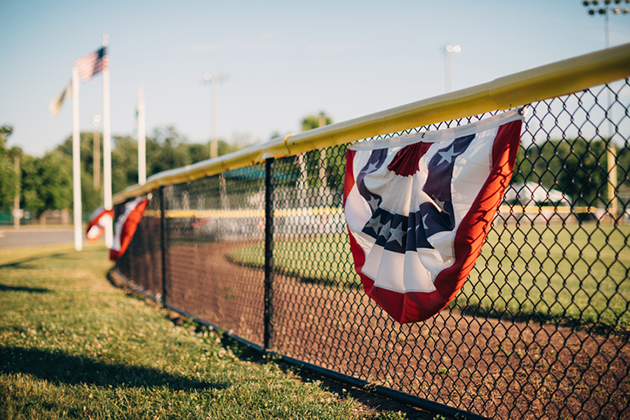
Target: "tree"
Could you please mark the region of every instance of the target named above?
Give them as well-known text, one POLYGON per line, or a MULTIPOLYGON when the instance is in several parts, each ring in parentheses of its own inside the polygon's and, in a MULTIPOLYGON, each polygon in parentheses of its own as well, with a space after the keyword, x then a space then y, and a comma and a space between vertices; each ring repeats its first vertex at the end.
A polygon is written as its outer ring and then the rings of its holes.
POLYGON ((68 209, 72 203, 72 163, 70 159, 58 150, 54 150, 45 154, 44 158, 35 158, 25 155, 22 164, 22 190, 24 207, 32 211, 35 217, 39 217, 45 210, 61 210, 68 209))
MULTIPOLYGON (((111 158, 112 190, 114 193, 119 192, 128 186, 138 184, 138 162, 137 141, 129 136, 115 136, 113 139, 114 145, 111 158)), ((152 154, 151 140, 147 139, 147 157, 150 158, 152 154)), ((147 171, 149 175, 152 167, 147 163, 147 171)))
POLYGON ((13 158, 6 144, 13 131, 13 127, 7 124, 0 126, 0 210, 8 210, 12 208, 13 201, 15 193, 16 177, 13 162, 13 158))
POLYGON ((332 124, 332 120, 331 117, 326 115, 324 111, 322 111, 317 115, 309 115, 304 118, 301 123, 302 127, 302 132, 328 125, 332 124))
MULTIPOLYGON (((549 140, 537 145, 533 145, 519 152, 512 182, 529 182, 542 185, 547 188, 551 188, 559 190, 570 197, 575 205, 594 206, 607 203, 607 192, 609 187, 607 171, 606 141, 587 141, 580 138, 568 140, 549 140)), ((627 147, 617 148, 617 185, 630 185, 628 175, 630 171, 630 151, 627 147)))
MULTIPOLYGON (((323 155, 321 150, 317 150, 306 153, 307 178, 308 180, 307 185, 314 188, 321 187, 325 184, 327 188, 332 189, 342 190, 345 170, 345 156, 348 145, 341 145, 325 149, 325 159, 322 159, 323 155), (325 178, 322 178, 319 172, 323 162, 325 169, 325 178)), ((303 132, 327 125, 332 124, 332 118, 322 111, 317 115, 309 115, 304 118, 301 123, 303 132)))

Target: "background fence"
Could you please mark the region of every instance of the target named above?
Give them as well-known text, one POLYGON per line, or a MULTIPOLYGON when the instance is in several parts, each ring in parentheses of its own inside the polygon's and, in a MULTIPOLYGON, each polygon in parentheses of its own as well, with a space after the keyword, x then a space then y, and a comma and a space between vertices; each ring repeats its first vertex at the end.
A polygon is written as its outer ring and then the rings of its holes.
MULTIPOLYGON (((128 251, 116 262, 116 270, 135 288, 173 308, 225 330, 243 340, 286 357, 401 393, 422 404, 448 407, 491 418, 630 418, 630 236, 628 192, 630 185, 630 81, 626 80, 528 104, 514 177, 473 272, 454 302, 431 320, 408 325, 397 324, 365 295, 353 267, 341 202, 347 143, 309 151, 154 189, 142 221, 128 251)), ((497 113, 492 112, 420 127, 367 139, 445 128, 470 123, 497 113)))

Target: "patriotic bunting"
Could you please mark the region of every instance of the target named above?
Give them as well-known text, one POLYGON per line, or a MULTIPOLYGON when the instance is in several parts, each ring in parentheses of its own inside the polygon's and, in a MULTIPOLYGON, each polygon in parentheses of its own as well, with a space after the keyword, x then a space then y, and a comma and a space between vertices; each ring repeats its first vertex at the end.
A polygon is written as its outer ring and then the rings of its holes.
POLYGON ((92 242, 97 240, 103 235, 105 228, 105 223, 112 219, 114 214, 112 210, 106 210, 102 207, 98 207, 92 214, 86 230, 86 236, 88 240, 92 242))
POLYGON ((115 223, 114 234, 114 242, 112 247, 110 250, 110 260, 115 260, 121 257, 128 247, 136 231, 138 225, 141 220, 148 201, 147 197, 139 197, 125 204, 122 212, 115 223))
POLYGON ((405 323, 425 320, 446 307, 463 285, 474 265, 511 177, 519 145, 522 116, 515 110, 470 125, 408 137, 401 137, 357 144, 348 149, 344 191, 344 208, 355 269, 360 276, 366 293, 398 322, 405 323))

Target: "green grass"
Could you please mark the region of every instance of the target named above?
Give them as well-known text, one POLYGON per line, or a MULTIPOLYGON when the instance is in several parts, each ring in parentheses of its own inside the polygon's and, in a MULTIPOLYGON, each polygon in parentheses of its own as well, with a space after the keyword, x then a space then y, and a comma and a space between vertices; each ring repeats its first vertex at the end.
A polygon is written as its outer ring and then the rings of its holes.
POLYGON ((630 300, 630 226, 600 226, 589 224, 581 227, 576 225, 544 227, 498 227, 490 233, 476 266, 457 299, 457 305, 468 311, 473 310, 498 316, 505 315, 504 311, 535 317, 542 321, 557 320, 570 320, 607 329, 616 329, 626 331, 630 330, 630 312, 627 308, 630 300))
POLYGON ((225 345, 230 342, 212 331, 189 322, 177 327, 165 317, 165 311, 110 285, 105 276, 110 266, 106 250, 99 246, 89 246, 79 254, 68 247, 0 251, 0 419, 40 419, 80 418, 103 419, 157 419, 326 418, 403 418, 405 414, 394 412, 360 414, 359 403, 348 394, 340 395, 329 392, 318 382, 306 383, 289 370, 283 370, 274 360, 250 358, 242 348, 225 345))
MULTIPOLYGON (((361 288, 361 283, 352 263, 347 234, 330 234, 329 235, 313 236, 290 240, 278 240, 274 242, 274 265, 276 270, 284 274, 301 278, 306 281, 335 285, 347 288, 361 288)), ((233 262, 249 266, 260 268, 264 267, 264 243, 256 243, 248 246, 241 247, 230 252, 228 258, 233 262)))
MULTIPOLYGON (((630 329, 630 312, 626 308, 630 295, 630 243, 630 226, 598 226, 594 224, 541 227, 523 226, 495 227, 489 235, 475 268, 452 306, 465 312, 493 316, 508 316, 533 317, 541 321, 557 320, 563 322, 568 321, 598 326, 607 329, 620 329, 626 331, 630 329)), ((347 235, 337 234, 274 242, 274 264, 278 272, 325 284, 353 288, 360 287, 360 281, 354 270, 347 235)), ((230 260, 250 266, 263 267, 263 244, 255 244, 231 251, 230 260)))

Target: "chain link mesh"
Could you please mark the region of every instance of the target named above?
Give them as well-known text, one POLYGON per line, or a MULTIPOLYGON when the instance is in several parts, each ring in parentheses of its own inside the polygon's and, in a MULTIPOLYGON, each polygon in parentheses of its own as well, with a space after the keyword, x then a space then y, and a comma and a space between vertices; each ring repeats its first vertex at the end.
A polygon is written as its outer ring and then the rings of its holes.
MULTIPOLYGON (((473 272, 454 302, 435 317, 424 322, 402 325, 391 320, 364 292, 353 267, 342 206, 346 144, 275 160, 273 172, 273 275, 271 351, 376 384, 490 418, 512 419, 617 418, 630 417, 630 344, 630 203, 630 82, 624 81, 528 105, 514 177, 473 272)), ((159 199, 165 202, 166 303, 262 346, 264 339, 265 224, 264 220, 265 166, 261 164, 182 184, 169 186, 153 194, 153 199, 128 252, 117 263, 116 268, 141 289, 159 298, 162 291, 159 210, 159 199)), ((377 138, 448 128, 480 120, 493 113, 418 128, 377 138)))

